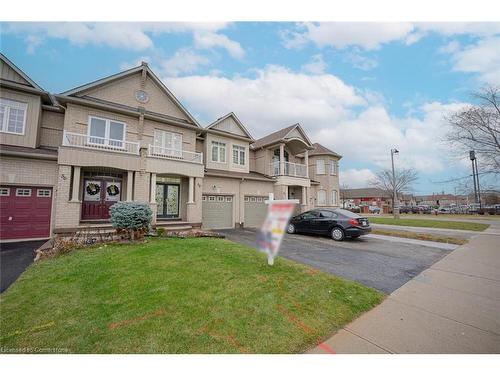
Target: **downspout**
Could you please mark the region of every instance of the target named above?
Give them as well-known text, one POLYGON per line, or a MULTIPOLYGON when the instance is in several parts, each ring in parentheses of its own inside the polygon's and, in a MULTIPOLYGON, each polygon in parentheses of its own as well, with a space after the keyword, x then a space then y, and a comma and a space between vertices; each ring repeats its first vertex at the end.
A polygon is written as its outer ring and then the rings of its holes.
POLYGON ((239 224, 240 228, 243 228, 244 222, 243 224, 242 217, 242 205, 244 205, 244 200, 241 199, 241 188, 242 184, 245 180, 245 178, 241 178, 241 179, 239 182, 238 201, 238 211, 239 215, 238 220, 239 218, 239 224))

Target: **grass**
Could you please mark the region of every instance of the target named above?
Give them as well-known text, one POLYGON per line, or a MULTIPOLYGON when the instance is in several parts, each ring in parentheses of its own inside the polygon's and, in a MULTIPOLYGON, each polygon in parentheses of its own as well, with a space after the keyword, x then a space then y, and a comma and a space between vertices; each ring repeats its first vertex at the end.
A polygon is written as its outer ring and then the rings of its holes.
POLYGON ((377 229, 373 229, 371 233, 374 234, 390 236, 406 238, 437 242, 447 243, 461 245, 467 243, 467 239, 438 235, 440 236, 425 233, 421 233, 402 231, 393 230, 377 229))
POLYGON ((0 298, 0 344, 2 352, 17 351, 21 348, 45 348, 72 353, 299 353, 313 347, 359 315, 381 302, 384 294, 354 282, 347 281, 282 258, 277 258, 273 267, 268 266, 264 255, 252 249, 226 240, 202 238, 187 239, 150 239, 147 243, 106 246, 77 250, 67 255, 33 264, 0 298))
POLYGON ((423 227, 449 229, 469 230, 476 231, 483 231, 490 226, 487 224, 468 222, 450 221, 446 221, 427 219, 411 219, 403 218, 397 219, 385 217, 370 217, 369 220, 371 223, 380 224, 384 224, 404 226, 423 227))

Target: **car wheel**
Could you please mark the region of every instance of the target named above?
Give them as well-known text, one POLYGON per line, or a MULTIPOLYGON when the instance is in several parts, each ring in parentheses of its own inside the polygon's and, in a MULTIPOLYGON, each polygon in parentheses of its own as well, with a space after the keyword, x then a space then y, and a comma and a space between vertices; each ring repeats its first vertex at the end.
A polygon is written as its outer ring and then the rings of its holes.
POLYGON ((289 223, 287 227, 287 233, 292 234, 296 233, 295 232, 295 228, 294 224, 290 223, 289 223))
POLYGON ((336 241, 340 241, 344 240, 345 236, 345 234, 342 228, 338 227, 336 227, 332 229, 331 234, 332 239, 336 241))

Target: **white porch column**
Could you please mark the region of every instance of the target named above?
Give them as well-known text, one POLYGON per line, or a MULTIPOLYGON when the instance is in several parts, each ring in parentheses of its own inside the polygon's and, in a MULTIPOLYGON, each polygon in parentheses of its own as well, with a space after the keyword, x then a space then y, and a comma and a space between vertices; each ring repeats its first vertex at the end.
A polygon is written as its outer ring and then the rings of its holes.
POLYGON ((285 169, 285 163, 284 165, 285 160, 284 147, 284 143, 281 143, 280 146, 280 156, 279 173, 280 175, 284 175, 285 169))
POLYGON ((308 150, 306 150, 304 156, 304 162, 306 166, 306 177, 309 178, 309 171, 308 166, 309 168, 308 150))
POLYGON ((194 177, 189 177, 189 189, 188 202, 186 203, 194 203, 194 177))
POLYGON ((150 189, 150 203, 156 203, 156 174, 154 173, 151 174, 150 189))
POLYGON ((133 191, 133 180, 134 172, 132 171, 127 171, 127 184, 126 201, 132 201, 133 191))
POLYGON ((79 202, 79 191, 80 183, 81 167, 79 166, 74 166, 73 172, 72 191, 71 201, 74 202, 79 202))

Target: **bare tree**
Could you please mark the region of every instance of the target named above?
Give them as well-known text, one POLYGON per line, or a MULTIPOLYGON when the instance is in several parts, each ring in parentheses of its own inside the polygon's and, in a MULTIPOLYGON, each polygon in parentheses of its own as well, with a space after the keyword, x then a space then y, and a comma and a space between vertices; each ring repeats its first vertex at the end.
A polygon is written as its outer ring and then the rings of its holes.
POLYGON ((340 199, 342 203, 342 208, 346 209, 345 208, 345 205, 347 199, 348 201, 348 197, 347 190, 351 188, 350 187, 348 184, 344 183, 340 185, 340 199))
POLYGON ((467 155, 469 150, 474 150, 478 158, 478 162, 482 168, 482 173, 487 173, 500 174, 500 88, 491 86, 484 88, 478 92, 471 94, 478 104, 465 107, 461 110, 453 114, 446 119, 451 128, 447 134, 445 140, 449 143, 463 155, 467 155))
POLYGON ((418 178, 418 174, 411 169, 403 169, 395 170, 395 182, 393 179, 392 170, 388 169, 384 169, 376 173, 376 177, 368 183, 372 186, 383 190, 388 193, 388 196, 391 196, 393 201, 393 208, 394 206, 394 200, 393 196, 394 186, 398 196, 405 192, 410 192, 412 189, 412 185, 418 178))

